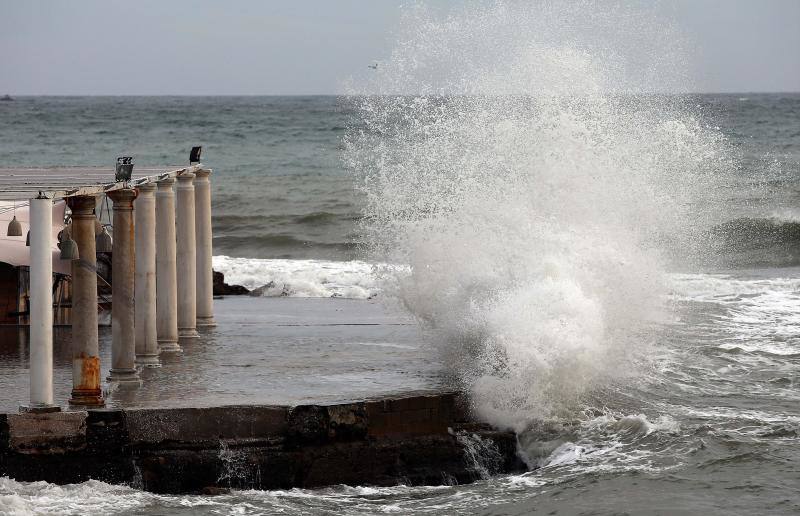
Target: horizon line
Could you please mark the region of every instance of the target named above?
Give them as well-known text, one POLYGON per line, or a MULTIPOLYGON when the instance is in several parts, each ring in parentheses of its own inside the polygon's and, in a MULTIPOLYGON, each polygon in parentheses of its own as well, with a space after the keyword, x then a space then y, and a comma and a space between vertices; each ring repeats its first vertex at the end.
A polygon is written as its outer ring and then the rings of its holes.
MULTIPOLYGON (((347 97, 370 96, 433 96, 429 94, 417 93, 387 93, 383 94, 365 93, 234 93, 133 93, 108 94, 104 93, 96 94, 52 93, 41 94, 15 93, 0 93, 0 95, 8 95, 13 98, 34 97, 347 97)), ((720 91, 640 92, 634 94, 655 95, 720 95, 773 94, 800 94, 800 90, 724 90, 720 91)), ((516 94, 504 94, 500 96, 526 95, 520 93, 516 94)), ((452 93, 447 95, 468 95, 463 93, 452 93)))

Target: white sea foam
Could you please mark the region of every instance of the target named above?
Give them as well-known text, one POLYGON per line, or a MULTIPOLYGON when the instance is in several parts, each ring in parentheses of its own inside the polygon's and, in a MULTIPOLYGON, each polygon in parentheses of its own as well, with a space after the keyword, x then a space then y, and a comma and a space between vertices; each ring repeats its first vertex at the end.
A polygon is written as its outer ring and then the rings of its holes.
POLYGON ((407 19, 392 55, 358 92, 386 94, 359 98, 358 113, 368 130, 351 130, 346 141, 346 159, 359 176, 367 201, 365 234, 378 260, 408 265, 401 276, 394 270, 381 271, 387 289, 429 326, 432 337, 471 393, 476 412, 496 424, 522 429, 530 418, 558 414, 595 384, 636 372, 630 360, 647 347, 649 324, 662 317, 665 286, 662 263, 665 249, 684 250, 694 242, 695 228, 715 218, 710 197, 727 161, 722 136, 693 115, 675 98, 633 95, 681 79, 679 38, 643 13, 591 3, 536 2, 469 8, 445 18, 419 7, 407 19), (393 96, 398 91, 428 95, 393 96))
POLYGON ((665 414, 651 420, 643 414, 628 414, 607 412, 599 416, 589 417, 573 423, 570 430, 564 429, 556 440, 539 440, 549 433, 540 434, 542 427, 533 427, 519 435, 519 454, 529 466, 545 476, 553 474, 560 479, 595 471, 601 472, 622 471, 652 471, 659 468, 654 466, 653 459, 660 451, 652 445, 655 440, 670 441, 672 437, 680 435, 681 429, 679 422, 665 414), (653 434, 659 435, 656 439, 651 438, 653 434), (645 445, 645 441, 652 443, 645 445))
POLYGON ((0 477, 0 514, 5 514, 18 516, 40 514, 72 514, 76 515, 91 514, 113 514, 145 506, 155 499, 155 495, 122 486, 115 486, 96 481, 88 481, 83 483, 60 486, 44 482, 18 482, 7 477, 0 477))
POLYGON ((671 274, 672 297, 677 300, 704 303, 723 308, 722 313, 715 314, 709 329, 720 342, 719 347, 726 349, 738 348, 747 351, 765 352, 776 355, 792 355, 800 353, 800 280, 794 277, 736 278, 728 274, 671 274))
POLYGON ((358 299, 367 299, 379 293, 379 284, 373 271, 374 265, 361 261, 335 261, 237 258, 225 256, 213 256, 213 267, 224 274, 226 283, 242 285, 250 289, 264 287, 262 295, 267 296, 311 297, 338 297, 358 299))

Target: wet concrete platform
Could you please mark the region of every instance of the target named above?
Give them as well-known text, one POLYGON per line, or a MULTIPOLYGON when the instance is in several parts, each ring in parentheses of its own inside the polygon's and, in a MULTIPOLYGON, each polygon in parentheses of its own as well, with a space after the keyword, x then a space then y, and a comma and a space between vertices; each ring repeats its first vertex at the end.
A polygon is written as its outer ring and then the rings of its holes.
MULTIPOLYGON (((228 489, 271 489, 306 488, 345 483, 353 485, 449 484, 469 482, 489 475, 525 469, 516 454, 516 437, 512 432, 493 429, 472 417, 468 399, 447 385, 445 369, 425 344, 419 326, 410 318, 375 301, 319 299, 233 297, 216 300, 217 327, 183 344, 183 354, 163 357, 163 366, 142 370, 144 384, 141 388, 107 392, 107 408, 42 414, 17 413, 28 394, 28 348, 26 331, 0 329, 0 475, 23 481, 46 481, 61 484, 97 479, 161 493, 218 493, 228 489)), ((70 389, 70 330, 60 329, 55 347, 55 401, 65 408, 70 389)), ((102 328, 100 345, 103 379, 107 374, 110 362, 111 328, 102 328)))
MULTIPOLYGON (((343 402, 408 393, 437 392, 448 387, 443 366, 434 352, 425 346, 419 327, 411 318, 374 300, 228 297, 215 300, 217 327, 204 332, 199 339, 181 343, 185 352, 175 356, 162 355, 162 367, 145 369, 142 373, 144 384, 139 390, 107 392, 107 407, 112 408, 157 407, 163 408, 206 407, 229 405, 289 405, 343 402)), ((0 328, 0 412, 15 413, 28 396, 28 356, 27 332, 12 328, 0 328)), ((65 408, 71 386, 69 357, 70 329, 61 327, 55 332, 54 377, 55 402, 65 408)), ((110 366, 111 332, 109 326, 100 330, 102 377, 105 381, 110 366)))

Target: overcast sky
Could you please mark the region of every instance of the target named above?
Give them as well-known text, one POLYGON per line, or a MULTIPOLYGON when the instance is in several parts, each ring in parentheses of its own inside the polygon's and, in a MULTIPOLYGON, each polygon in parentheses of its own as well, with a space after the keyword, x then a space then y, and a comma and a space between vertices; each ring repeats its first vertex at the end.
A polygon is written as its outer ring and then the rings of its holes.
MULTIPOLYGON (((386 57, 392 45, 392 36, 400 18, 403 3, 396 0, 229 0, 225 1, 151 0, 76 0, 72 1, 0 0, 0 94, 124 95, 191 94, 340 94, 348 77, 362 73, 368 64, 386 57)), ((663 0, 660 9, 673 19, 695 46, 689 64, 697 90, 713 92, 800 91, 800 0, 663 0)), ((458 8, 459 3, 436 2, 443 10, 458 8)))

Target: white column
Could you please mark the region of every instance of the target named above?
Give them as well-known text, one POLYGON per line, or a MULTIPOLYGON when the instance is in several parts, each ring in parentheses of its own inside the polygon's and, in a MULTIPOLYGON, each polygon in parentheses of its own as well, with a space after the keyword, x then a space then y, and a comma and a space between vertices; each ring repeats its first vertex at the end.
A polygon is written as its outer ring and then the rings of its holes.
POLYGON ((195 198, 193 182, 194 174, 190 172, 183 172, 178 177, 178 183, 176 187, 176 194, 177 208, 176 212, 177 240, 177 285, 178 329, 180 338, 195 338, 199 336, 196 329, 196 248, 195 221, 195 198))
POLYGON ((213 315, 213 280, 212 255, 211 189, 209 178, 211 169, 198 169, 195 174, 194 186, 195 190, 195 220, 197 248, 196 261, 197 265, 196 276, 197 288, 196 323, 198 327, 211 327, 216 326, 213 315))
POLYGON ((133 387, 141 385, 141 380, 135 368, 135 343, 134 330, 135 318, 134 291, 135 243, 133 209, 133 202, 137 195, 134 189, 125 188, 112 191, 107 195, 113 200, 113 236, 112 259, 112 366, 107 381, 126 387, 133 387))
POLYGON ((138 187, 138 196, 135 202, 135 274, 134 278, 135 284, 134 292, 135 304, 135 336, 136 364, 145 367, 159 366, 156 320, 156 249, 155 226, 155 202, 154 193, 156 189, 156 184, 148 183, 138 187))
POLYGON ((53 305, 52 286, 53 282, 52 253, 52 200, 42 196, 30 200, 30 362, 30 405, 26 410, 33 411, 58 411, 58 407, 53 405, 53 305))
POLYGON ((172 177, 158 182, 158 189, 155 195, 157 224, 156 229, 157 248, 156 259, 157 321, 157 338, 160 352, 180 352, 181 348, 178 342, 177 291, 175 206, 173 188, 175 181, 172 177))

